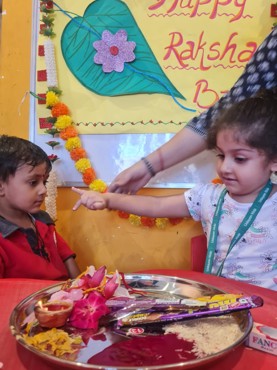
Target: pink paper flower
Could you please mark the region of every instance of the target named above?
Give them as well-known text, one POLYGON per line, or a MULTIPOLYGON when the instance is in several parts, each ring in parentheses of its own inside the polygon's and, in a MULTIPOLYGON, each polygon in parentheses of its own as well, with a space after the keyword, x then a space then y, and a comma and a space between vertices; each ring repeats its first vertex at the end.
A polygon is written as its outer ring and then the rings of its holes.
POLYGON ((85 289, 95 288, 99 286, 100 286, 106 274, 106 268, 107 267, 103 266, 98 269, 99 270, 93 271, 93 275, 91 275, 88 273, 81 277, 79 282, 78 283, 80 288, 85 289))
POLYGON ((72 301, 76 301, 82 299, 83 295, 83 293, 82 289, 74 289, 70 291, 67 291, 61 290, 55 293, 54 292, 49 300, 50 301, 59 300, 72 301))
POLYGON ((103 294, 106 299, 107 299, 111 298, 114 294, 119 285, 118 281, 117 283, 118 278, 116 274, 114 274, 107 282, 104 288, 103 294))
POLYGON ((135 59, 135 55, 133 51, 136 47, 136 43, 132 41, 127 41, 127 32, 124 30, 120 30, 114 35, 107 30, 102 32, 102 39, 93 43, 94 48, 98 51, 94 57, 94 62, 97 64, 102 64, 102 68, 104 72, 109 73, 113 71, 120 72, 124 71, 124 63, 133 61, 135 59))
POLYGON ((109 310, 105 303, 106 299, 102 295, 97 292, 92 292, 88 297, 75 302, 73 308, 72 312, 69 318, 69 323, 74 327, 82 329, 94 329, 96 332, 98 329, 99 319, 104 315, 108 314, 109 310))

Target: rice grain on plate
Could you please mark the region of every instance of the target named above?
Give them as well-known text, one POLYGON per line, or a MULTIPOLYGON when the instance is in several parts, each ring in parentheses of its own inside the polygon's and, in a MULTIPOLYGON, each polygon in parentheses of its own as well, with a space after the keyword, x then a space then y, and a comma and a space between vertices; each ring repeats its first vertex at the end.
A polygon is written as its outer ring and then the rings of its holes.
POLYGON ((236 319, 230 315, 229 316, 215 317, 203 318, 185 321, 166 326, 165 331, 166 334, 171 333, 177 334, 178 338, 193 342, 193 351, 199 358, 216 353, 227 348, 230 345, 234 344, 241 336, 243 334, 236 319))

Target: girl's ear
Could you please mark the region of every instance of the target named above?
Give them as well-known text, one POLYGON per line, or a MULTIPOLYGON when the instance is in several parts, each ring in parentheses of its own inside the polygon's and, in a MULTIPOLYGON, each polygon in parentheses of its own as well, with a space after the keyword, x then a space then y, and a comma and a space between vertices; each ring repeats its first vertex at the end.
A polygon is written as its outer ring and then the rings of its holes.
POLYGON ((276 157, 273 161, 272 159, 271 170, 273 172, 277 172, 277 159, 276 157))

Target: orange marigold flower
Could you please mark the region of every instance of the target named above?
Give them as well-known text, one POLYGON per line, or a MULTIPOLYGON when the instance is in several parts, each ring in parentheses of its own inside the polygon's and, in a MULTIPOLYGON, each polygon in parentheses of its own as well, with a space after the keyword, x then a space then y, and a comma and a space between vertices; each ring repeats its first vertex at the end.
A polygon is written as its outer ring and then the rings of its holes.
POLYGON ((122 211, 118 211, 118 215, 120 218, 127 219, 129 218, 129 214, 126 212, 122 211))
POLYGON ((217 184, 222 184, 222 180, 221 179, 217 177, 218 178, 214 178, 212 181, 212 183, 217 184))
POLYGON ((58 102, 53 107, 52 106, 51 113, 53 117, 57 117, 61 115, 69 115, 69 109, 64 103, 60 102, 58 102))
POLYGON ((78 136, 78 133, 76 129, 73 125, 71 125, 65 128, 61 131, 59 136, 60 136, 61 139, 66 140, 69 138, 70 138, 78 136))
POLYGON ((147 217, 146 216, 142 216, 141 219, 141 224, 144 226, 151 227, 155 226, 155 218, 147 217))
POLYGON ((83 180, 83 182, 87 185, 91 184, 96 178, 96 174, 93 168, 89 168, 85 170, 82 176, 83 180))
POLYGON ((175 225, 176 225, 183 221, 185 219, 183 218, 169 218, 169 220, 170 224, 175 225))
POLYGON ((70 151, 70 156, 72 160, 77 161, 82 158, 86 158, 87 157, 86 152, 83 148, 76 148, 70 151))

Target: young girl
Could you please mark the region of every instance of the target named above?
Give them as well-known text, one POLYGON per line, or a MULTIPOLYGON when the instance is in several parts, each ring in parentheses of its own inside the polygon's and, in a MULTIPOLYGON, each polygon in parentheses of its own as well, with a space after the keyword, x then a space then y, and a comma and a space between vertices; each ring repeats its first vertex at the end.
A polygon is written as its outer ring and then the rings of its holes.
POLYGON ((217 158, 217 172, 223 184, 214 184, 198 185, 181 195, 161 197, 141 196, 110 193, 101 194, 73 188, 80 195, 80 199, 72 209, 76 210, 81 204, 92 210, 108 208, 120 210, 130 213, 152 217, 185 217, 190 216, 201 222, 208 241, 208 249, 205 267, 205 272, 230 278, 277 290, 277 186, 270 181, 270 177, 277 171, 277 98, 276 91, 265 91, 257 96, 243 100, 229 108, 213 125, 208 132, 207 142, 209 148, 215 150, 217 158))
POLYGON ((56 231, 52 220, 48 214, 40 209, 46 195, 46 184, 51 168, 51 163, 46 153, 38 146, 24 139, 2 135, 0 139, 0 278, 29 278, 63 280, 76 277, 80 272, 74 259, 75 255, 66 243, 56 231))

